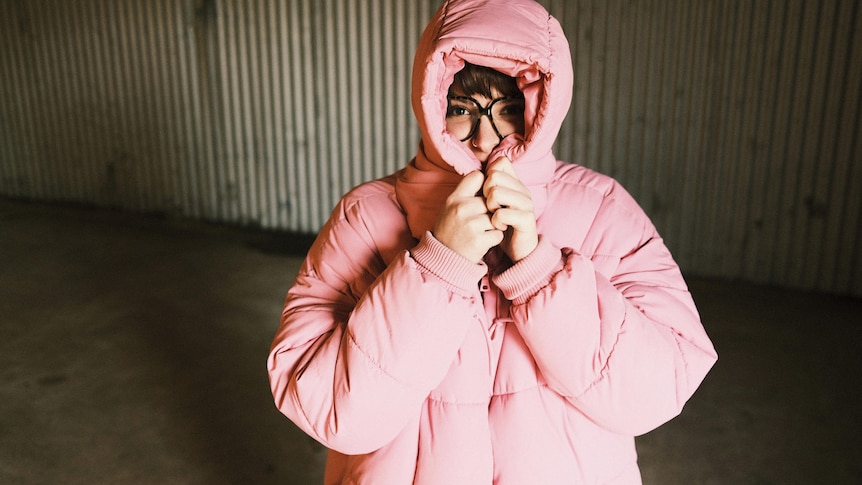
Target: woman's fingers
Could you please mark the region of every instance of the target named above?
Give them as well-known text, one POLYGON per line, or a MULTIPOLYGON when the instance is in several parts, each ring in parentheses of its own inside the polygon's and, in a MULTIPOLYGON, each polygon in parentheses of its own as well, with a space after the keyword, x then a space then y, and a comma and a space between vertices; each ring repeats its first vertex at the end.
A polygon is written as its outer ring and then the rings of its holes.
POLYGON ((459 183, 450 195, 447 202, 457 199, 470 198, 475 197, 482 188, 485 181, 485 176, 479 171, 475 171, 466 175, 459 183))
POLYGON ((526 186, 521 182, 508 158, 502 157, 489 165, 486 178, 482 188, 489 212, 493 212, 502 207, 509 207, 531 212, 533 211, 532 197, 526 186))
POLYGON ((435 237, 446 246, 470 260, 478 262, 490 248, 499 244, 504 236, 502 231, 496 229, 492 223, 484 199, 477 195, 481 190, 485 177, 481 172, 474 172, 464 177, 447 199, 445 204, 440 213, 433 232, 435 237))
POLYGON ((482 188, 485 199, 485 205, 491 215, 491 222, 496 229, 505 232, 505 236, 500 245, 513 261, 518 261, 528 255, 536 246, 538 242, 538 236, 533 203, 530 191, 521 181, 514 169, 512 163, 504 156, 488 165, 486 178, 482 188))

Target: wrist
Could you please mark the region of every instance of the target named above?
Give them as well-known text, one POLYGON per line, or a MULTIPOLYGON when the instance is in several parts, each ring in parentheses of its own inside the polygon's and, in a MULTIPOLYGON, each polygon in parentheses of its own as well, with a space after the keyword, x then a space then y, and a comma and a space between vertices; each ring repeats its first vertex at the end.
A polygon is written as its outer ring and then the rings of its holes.
POLYGON ((464 289, 474 288, 477 281, 487 273, 487 266, 482 262, 476 263, 471 261, 442 243, 430 232, 426 232, 420 240, 419 244, 410 251, 414 259, 423 270, 436 276, 454 286, 464 289))
POLYGON ((539 289, 547 285, 554 274, 562 268, 562 256, 560 250, 546 239, 541 239, 539 243, 529 256, 493 278, 494 282, 503 292, 506 298, 517 304, 521 304, 539 289))
POLYGON ((520 242, 517 247, 513 247, 512 254, 509 255, 513 262, 516 263, 529 256, 535 250, 538 245, 538 237, 537 235, 524 242, 520 242))

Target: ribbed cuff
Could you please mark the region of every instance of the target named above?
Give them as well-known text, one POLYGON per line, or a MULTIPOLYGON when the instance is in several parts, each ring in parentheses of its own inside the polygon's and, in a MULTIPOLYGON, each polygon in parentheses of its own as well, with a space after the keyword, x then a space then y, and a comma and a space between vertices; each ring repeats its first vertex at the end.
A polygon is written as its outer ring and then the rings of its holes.
POLYGON ((528 255, 503 272, 493 277, 494 282, 501 290, 506 298, 516 304, 522 304, 540 289, 546 286, 556 272, 562 269, 562 258, 561 251, 545 239, 540 236, 538 246, 528 255))
POLYGON ((475 263, 465 258, 436 239, 430 232, 426 232, 420 240, 418 245, 410 251, 413 258, 419 265, 432 274, 458 288, 468 291, 475 289, 479 281, 487 272, 487 265, 483 262, 475 263))

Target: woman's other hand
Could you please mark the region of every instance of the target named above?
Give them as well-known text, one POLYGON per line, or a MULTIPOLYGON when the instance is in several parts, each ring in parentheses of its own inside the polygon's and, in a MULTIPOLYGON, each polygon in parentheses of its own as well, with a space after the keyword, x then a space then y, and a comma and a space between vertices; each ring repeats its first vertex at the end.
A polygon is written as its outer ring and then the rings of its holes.
POLYGON ((521 181, 514 169, 513 165, 507 158, 503 157, 496 160, 488 165, 486 178, 483 184, 482 189, 487 210, 491 215, 491 224, 497 229, 506 233, 500 245, 513 262, 517 262, 531 253, 538 244, 538 236, 533 203, 531 195, 528 189, 521 181))

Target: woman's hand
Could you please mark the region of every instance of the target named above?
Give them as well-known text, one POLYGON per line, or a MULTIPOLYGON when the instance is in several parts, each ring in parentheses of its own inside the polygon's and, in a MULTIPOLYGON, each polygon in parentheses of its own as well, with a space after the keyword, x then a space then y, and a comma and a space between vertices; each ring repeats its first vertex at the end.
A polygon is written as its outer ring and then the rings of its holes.
POLYGON ((475 171, 465 176, 448 198, 438 217, 433 233, 436 239, 454 251, 473 262, 480 262, 489 249, 497 245, 502 241, 504 236, 503 229, 498 229, 492 222, 490 212, 484 197, 478 195, 483 189, 485 178, 483 172, 475 171))
POLYGON ((500 245, 513 262, 517 262, 531 253, 538 244, 538 236, 534 208, 530 192, 517 175, 512 164, 507 158, 503 157, 496 160, 488 165, 486 178, 482 187, 487 211, 492 214, 490 219, 493 226, 500 231, 504 231, 505 235, 500 245))

